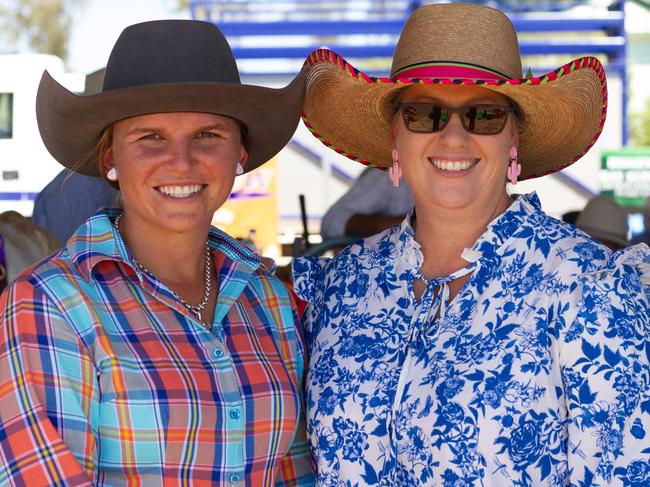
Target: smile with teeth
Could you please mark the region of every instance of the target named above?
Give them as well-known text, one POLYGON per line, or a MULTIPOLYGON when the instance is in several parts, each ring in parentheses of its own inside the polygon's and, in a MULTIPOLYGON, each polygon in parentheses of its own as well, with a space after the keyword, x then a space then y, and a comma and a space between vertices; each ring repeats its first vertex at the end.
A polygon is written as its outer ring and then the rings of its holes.
POLYGON ((166 195, 176 198, 186 198, 200 191, 203 187, 203 185, 186 185, 182 186, 160 186, 155 189, 166 195))
POLYGON ((477 160, 473 159, 472 160, 454 161, 434 159, 428 159, 436 168, 447 171, 459 171, 466 170, 476 164, 477 160))

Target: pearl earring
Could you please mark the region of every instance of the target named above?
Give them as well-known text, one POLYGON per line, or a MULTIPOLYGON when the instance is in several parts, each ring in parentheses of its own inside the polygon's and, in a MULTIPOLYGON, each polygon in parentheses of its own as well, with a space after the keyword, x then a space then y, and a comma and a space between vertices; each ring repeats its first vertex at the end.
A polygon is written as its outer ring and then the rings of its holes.
POLYGON ((242 162, 238 162, 236 166, 236 175, 238 176, 243 174, 244 173, 244 169, 242 164, 240 163, 242 162))
POLYGON ((393 183, 393 184, 396 189, 399 185, 399 181, 402 175, 402 171, 399 162, 398 157, 398 153, 397 149, 392 149, 392 166, 388 170, 389 177, 393 183))
POLYGON ((107 171, 106 177, 109 181, 116 182, 118 179, 117 169, 114 167, 113 167, 107 171))

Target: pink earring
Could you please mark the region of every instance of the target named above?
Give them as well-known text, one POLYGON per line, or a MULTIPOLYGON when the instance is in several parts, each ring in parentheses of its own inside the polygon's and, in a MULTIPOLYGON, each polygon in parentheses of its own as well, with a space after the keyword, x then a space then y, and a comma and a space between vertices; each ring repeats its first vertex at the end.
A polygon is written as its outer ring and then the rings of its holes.
POLYGON ((114 167, 113 167, 107 171, 106 176, 106 177, 109 181, 116 182, 118 179, 117 169, 114 167))
POLYGON ((239 161, 236 166, 236 173, 234 173, 238 176, 243 174, 244 173, 244 169, 242 164, 239 161))
POLYGON ((510 163, 507 170, 507 176, 510 181, 513 185, 517 185, 518 177, 521 173, 521 165, 517 161, 517 157, 518 155, 516 146, 512 146, 510 152, 510 163))
POLYGON ((392 149, 392 167, 388 168, 389 177, 393 183, 395 188, 399 187, 399 181, 402 175, 402 171, 399 162, 398 157, 398 153, 397 149, 392 149))

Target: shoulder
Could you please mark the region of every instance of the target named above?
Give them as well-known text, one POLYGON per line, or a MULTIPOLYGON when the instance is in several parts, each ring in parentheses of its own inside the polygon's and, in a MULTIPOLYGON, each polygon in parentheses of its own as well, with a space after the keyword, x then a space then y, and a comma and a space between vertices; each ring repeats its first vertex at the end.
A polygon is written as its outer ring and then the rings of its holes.
POLYGON ((65 301, 79 293, 79 287, 76 283, 80 278, 67 256, 67 251, 63 248, 53 254, 27 268, 14 279, 2 294, 2 322, 10 321, 13 317, 30 315, 65 316, 65 301))
POLYGON ((23 270, 16 278, 13 283, 19 285, 22 289, 33 288, 41 289, 45 295, 51 295, 55 300, 58 287, 63 281, 72 283, 83 279, 81 275, 71 259, 66 247, 63 247, 53 253, 23 270))
POLYGON ((394 263, 396 250, 399 240, 400 226, 396 226, 372 236, 357 241, 344 249, 332 258, 324 257, 303 257, 294 259, 292 264, 294 288, 296 293, 300 298, 313 304, 320 294, 341 281, 348 281, 356 279, 360 273, 372 273, 372 269, 380 269, 394 263))
POLYGON ((616 342, 621 347, 625 349, 632 346, 641 350, 645 347, 648 340, 647 331, 650 327, 650 249, 644 245, 636 245, 611 254, 604 264, 577 276, 574 289, 578 306, 575 322, 568 330, 565 339, 567 343, 587 334, 593 336, 601 334, 600 341, 607 340, 616 342))
POLYGON ((594 269, 580 276, 580 281, 585 284, 598 283, 601 287, 607 283, 612 287, 611 291, 618 294, 627 293, 636 293, 647 301, 650 297, 650 248, 644 244, 638 244, 610 254, 606 262, 594 269))
MULTIPOLYGON (((272 273, 266 265, 262 264, 254 271, 252 278, 252 284, 259 287, 262 294, 268 299, 289 299, 289 292, 287 287, 283 281, 272 273)), ((286 304, 286 301, 281 301, 280 304, 286 304)))
POLYGON ((503 219, 493 229, 496 234, 500 232, 511 235, 506 250, 522 256, 528 262, 537 264, 548 273, 557 273, 559 278, 574 279, 585 273, 592 272, 606 266, 612 252, 605 246, 592 238, 574 226, 551 216, 539 209, 525 211, 509 219, 503 219))

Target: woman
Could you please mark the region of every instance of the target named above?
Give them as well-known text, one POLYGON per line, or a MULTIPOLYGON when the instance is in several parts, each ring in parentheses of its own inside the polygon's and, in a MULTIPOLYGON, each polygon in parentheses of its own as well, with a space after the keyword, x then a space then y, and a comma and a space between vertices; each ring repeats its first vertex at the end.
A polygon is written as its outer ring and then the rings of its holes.
POLYGON ((304 356, 288 291, 261 265, 258 257, 210 224, 212 216, 228 197, 235 175, 259 166, 280 150, 295 130, 304 93, 304 76, 282 90, 242 85, 226 38, 210 23, 191 21, 154 21, 130 26, 119 37, 107 65, 103 93, 84 97, 71 94, 45 73, 37 97, 38 124, 47 149, 64 165, 83 174, 101 174, 121 190, 124 208, 101 210, 83 224, 60 251, 22 275, 2 296, 0 339, 0 482, 21 485, 313 485, 301 420, 300 390, 304 356))
POLYGON ((577 160, 599 136, 606 112, 605 72, 595 58, 582 58, 539 78, 523 78, 516 34, 508 18, 495 9, 472 5, 444 4, 421 7, 408 20, 396 48, 390 79, 374 79, 358 71, 333 52, 318 51, 310 56, 304 119, 315 135, 355 161, 388 169, 395 184, 402 173, 414 196, 415 209, 400 225, 356 243, 330 261, 302 260, 294 264, 296 292, 310 302, 307 327, 310 362, 307 383, 308 429, 321 485, 523 486, 528 485, 647 485, 650 478, 650 409, 648 356, 650 253, 647 247, 636 247, 614 254, 581 232, 544 214, 535 195, 510 196, 505 183, 555 172, 577 160))

